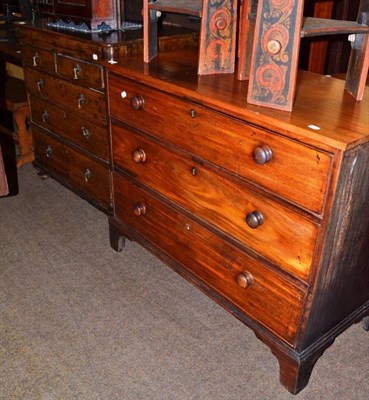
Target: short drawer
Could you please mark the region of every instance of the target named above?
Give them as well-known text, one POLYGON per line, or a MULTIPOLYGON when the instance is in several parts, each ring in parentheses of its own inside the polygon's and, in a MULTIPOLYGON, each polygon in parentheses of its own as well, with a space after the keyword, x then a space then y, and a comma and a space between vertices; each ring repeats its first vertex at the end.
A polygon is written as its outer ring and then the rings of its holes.
POLYGON ((186 153, 176 153, 138 134, 116 125, 112 125, 113 164, 135 177, 148 186, 224 232, 232 236, 245 245, 271 260, 285 270, 306 281, 311 267, 318 226, 295 212, 257 193, 250 188, 236 183, 203 166, 186 153))
POLYGON ((161 251, 177 260, 194 275, 250 317, 266 327, 290 343, 293 343, 302 310, 305 293, 280 277, 279 275, 199 225, 193 220, 174 210, 157 199, 132 182, 118 174, 114 174, 113 179, 115 198, 115 215, 134 229, 161 251))
POLYGON ((117 76, 113 74, 108 74, 108 86, 111 115, 115 118, 145 132, 170 142, 263 187, 316 214, 322 214, 329 180, 331 164, 331 155, 313 148, 301 144, 280 135, 267 131, 193 103, 161 92, 151 88, 117 76))
POLYGON ((57 54, 56 59, 56 66, 57 74, 62 77, 75 83, 84 86, 100 90, 104 88, 103 74, 103 70, 101 66, 84 62, 78 59, 67 57, 61 54, 57 54))
POLYGON ((33 125, 32 132, 34 139, 35 159, 37 164, 44 169, 54 175, 57 175, 61 180, 75 188, 77 192, 82 194, 104 209, 111 209, 110 182, 110 177, 109 166, 94 160, 80 153, 74 149, 62 143, 57 140, 33 125))
POLYGON ((102 122, 106 122, 106 112, 105 97, 104 93, 78 86, 55 77, 29 68, 24 68, 26 85, 29 95, 38 96, 55 104, 63 106, 70 110, 75 116, 86 117, 92 120, 97 120, 102 122))
POLYGON ((22 58, 24 66, 36 68, 36 69, 51 73, 55 73, 55 60, 54 55, 52 52, 30 46, 24 46, 22 49, 22 58))
POLYGON ((30 108, 32 121, 36 124, 57 134, 92 153, 95 156, 104 160, 110 160, 109 150, 107 126, 98 124, 76 116, 70 112, 38 97, 30 97, 30 108))

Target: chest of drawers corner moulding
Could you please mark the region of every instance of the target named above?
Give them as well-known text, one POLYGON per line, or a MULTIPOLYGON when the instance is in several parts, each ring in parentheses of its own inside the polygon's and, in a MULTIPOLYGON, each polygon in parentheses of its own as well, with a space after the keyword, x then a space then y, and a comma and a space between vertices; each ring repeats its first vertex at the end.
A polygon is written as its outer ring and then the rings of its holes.
POLYGON ((108 66, 107 79, 112 142, 112 171, 114 214, 109 219, 111 246, 118 251, 123 250, 125 238, 139 242, 251 328, 260 339, 269 346, 279 362, 281 383, 295 395, 306 386, 316 361, 344 330, 363 319, 367 328, 369 312, 369 218, 367 165, 369 160, 368 100, 359 104, 343 93, 343 82, 309 73, 301 74, 294 111, 288 113, 247 105, 244 99, 247 87, 230 75, 198 77, 190 56, 179 51, 161 54, 145 68, 138 59, 126 59, 114 66, 108 66), (326 97, 314 97, 314 90, 326 92, 326 97), (306 262, 297 248, 311 254, 306 262), (282 249, 286 256, 275 256, 282 249))

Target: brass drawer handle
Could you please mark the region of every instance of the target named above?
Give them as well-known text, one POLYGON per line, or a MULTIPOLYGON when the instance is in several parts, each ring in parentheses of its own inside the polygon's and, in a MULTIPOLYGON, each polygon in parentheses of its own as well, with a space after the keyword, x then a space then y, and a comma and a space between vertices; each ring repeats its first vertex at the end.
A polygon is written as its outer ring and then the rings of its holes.
POLYGON ((39 66, 39 62, 40 58, 37 52, 32 58, 32 65, 35 67, 39 66))
POLYGON ((144 150, 142 149, 138 149, 132 154, 132 158, 135 163, 144 163, 146 160, 146 154, 144 150))
POLYGON ((256 163, 260 165, 263 165, 267 163, 272 159, 273 155, 271 147, 268 145, 263 144, 263 145, 256 147, 253 152, 253 158, 256 163))
POLYGON ((85 182, 89 182, 89 180, 90 180, 92 176, 92 173, 88 168, 85 170, 84 177, 85 182))
POLYGON ((191 109, 190 112, 190 114, 191 118, 195 118, 197 114, 196 110, 195 109, 191 109))
POLYGON ((134 204, 133 209, 133 213, 137 216, 141 216, 146 214, 147 209, 145 204, 141 202, 134 204))
POLYGON ((263 214, 259 211, 256 210, 246 215, 246 222, 249 227, 253 229, 255 229, 262 225, 264 222, 264 218, 263 214))
POLYGON ((79 64, 75 64, 77 65, 73 68, 73 76, 75 80, 78 80, 79 79, 80 71, 81 73, 81 68, 79 64))
POLYGON ((131 98, 131 105, 133 109, 137 111, 143 109, 145 105, 145 101, 144 98, 140 95, 138 95, 131 98))
POLYGON ((87 104, 86 103, 86 97, 82 94, 80 94, 77 101, 78 109, 81 109, 83 105, 87 104))
POLYGON ((254 282, 254 279, 250 272, 244 271, 237 276, 237 282, 238 286, 244 289, 246 289, 250 287, 254 282))
POLYGON ((42 115, 42 119, 43 123, 48 123, 49 121, 49 114, 47 110, 44 110, 43 114, 42 115))
POLYGON ((50 158, 53 152, 53 150, 51 146, 49 145, 48 145, 45 151, 46 157, 49 158, 50 158))
POLYGON ((90 130, 86 128, 83 126, 81 127, 82 131, 82 134, 85 139, 88 140, 91 138, 91 134, 90 130))
POLYGON ((43 79, 39 79, 38 81, 37 79, 37 89, 40 93, 42 89, 43 89, 45 85, 45 83, 43 79))

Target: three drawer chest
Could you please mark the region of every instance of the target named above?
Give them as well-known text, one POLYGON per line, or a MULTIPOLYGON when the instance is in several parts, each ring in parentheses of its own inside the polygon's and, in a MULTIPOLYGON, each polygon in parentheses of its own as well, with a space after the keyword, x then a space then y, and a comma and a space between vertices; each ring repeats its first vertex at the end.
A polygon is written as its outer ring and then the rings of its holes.
POLYGON ((369 329, 369 183, 367 168, 369 161, 369 90, 361 103, 357 102, 344 92, 344 82, 305 72, 300 75, 294 111, 290 113, 251 106, 246 103, 247 84, 236 80, 233 74, 201 76, 196 74, 197 61, 195 52, 179 50, 160 53, 150 64, 144 64, 139 57, 122 58, 115 66, 106 64, 112 158, 113 216, 109 218, 111 246, 118 251, 123 250, 125 238, 139 242, 247 325, 268 346, 279 361, 281 383, 292 393, 297 393, 306 386, 315 363, 336 337, 352 324, 364 320, 364 328, 369 329))

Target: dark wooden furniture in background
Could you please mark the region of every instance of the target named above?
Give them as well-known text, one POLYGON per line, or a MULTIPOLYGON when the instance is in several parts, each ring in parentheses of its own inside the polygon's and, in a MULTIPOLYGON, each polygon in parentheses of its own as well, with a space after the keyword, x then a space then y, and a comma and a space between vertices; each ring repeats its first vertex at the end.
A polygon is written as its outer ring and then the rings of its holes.
POLYGON ((6 196, 9 192, 9 190, 6 173, 1 149, 1 144, 0 147, 0 197, 2 196, 6 196))
POLYGON ((91 29, 95 29, 103 22, 108 25, 113 29, 119 28, 119 16, 118 11, 119 2, 112 0, 36 0, 36 5, 41 17, 54 17, 66 20, 67 21, 71 19, 76 22, 86 22, 91 29))
MULTIPOLYGON (((328 41, 327 37, 320 37, 310 42, 309 47, 307 70, 318 73, 324 74, 328 49, 328 41)), ((326 1, 322 1, 306 2, 305 7, 304 15, 314 16, 312 17, 331 19, 333 16, 333 0, 326 1)))
POLYGON ((18 177, 16 161, 16 147, 15 142, 13 136, 13 132, 1 124, 0 125, 0 146, 2 155, 3 165, 4 168, 2 172, 6 177, 6 193, 4 189, 3 195, 13 196, 18 194, 19 192, 18 177))
MULTIPOLYGON (((304 48, 302 52, 303 58, 300 58, 300 63, 303 68, 316 73, 334 75, 346 72, 351 50, 351 46, 347 39, 347 36, 337 35, 326 37, 314 38, 310 41, 306 40, 302 44, 304 48)), ((304 15, 321 18, 331 18, 339 20, 347 20, 356 21, 359 8, 360 0, 317 0, 312 2, 305 2, 305 8, 304 15)))
POLYGON ((369 321, 369 245, 369 183, 367 169, 369 158, 368 107, 369 95, 360 103, 344 92, 344 81, 305 72, 300 75, 294 111, 290 113, 252 106, 246 103, 247 82, 241 82, 232 74, 197 76, 197 52, 175 51, 160 54, 146 66, 139 57, 121 59, 117 65, 106 65, 112 140, 113 170, 114 216, 109 219, 111 244, 116 251, 122 250, 125 238, 138 241, 251 328, 262 341, 268 345, 279 361, 281 382, 292 394, 301 391, 308 382, 314 364, 335 338, 352 324, 366 317, 366 328, 369 321))
POLYGON ((238 22, 237 18, 238 14, 238 0, 229 0, 214 2, 209 2, 206 0, 144 0, 143 4, 144 26, 144 61, 148 62, 152 59, 157 56, 158 51, 157 42, 157 30, 158 12, 170 13, 195 16, 201 20, 200 28, 198 66, 198 74, 203 75, 208 74, 233 73, 235 69, 236 41, 238 22))
POLYGON ((14 77, 4 76, 4 77, 0 99, 0 109, 2 112, 7 112, 11 116, 10 121, 7 125, 11 130, 9 131, 18 145, 17 166, 19 167, 34 160, 32 135, 29 129, 28 123, 29 119, 29 110, 25 85, 23 80, 14 77))
MULTIPOLYGON (((15 28, 11 25, 5 24, 0 26, 0 112, 0 145, 2 149, 2 154, 8 183, 9 195, 15 195, 19 193, 16 159, 17 155, 14 137, 14 121, 12 113, 5 109, 11 106, 15 105, 17 101, 22 100, 19 96, 19 91, 22 91, 22 82, 16 81, 16 85, 18 88, 18 94, 10 93, 13 101, 9 101, 9 90, 11 89, 8 80, 10 79, 7 74, 6 64, 11 63, 17 66, 21 66, 22 62, 20 52, 20 46, 15 33, 15 28)), ((29 137, 28 131, 26 134, 29 137)))
POLYGON ((2 78, 0 84, 0 115, 3 120, 0 123, 6 128, 6 132, 13 136, 18 145, 17 165, 20 166, 33 160, 32 135, 28 128, 28 106, 26 88, 23 80, 18 78, 8 76, 6 67, 6 63, 10 63, 18 66, 22 66, 20 45, 16 33, 16 24, 10 24, 8 25, 2 25, 0 29, 0 71, 2 78))
POLYGON ((120 1, 121 15, 122 21, 127 21, 142 22, 143 18, 142 14, 143 6, 143 0, 122 0, 120 1))

